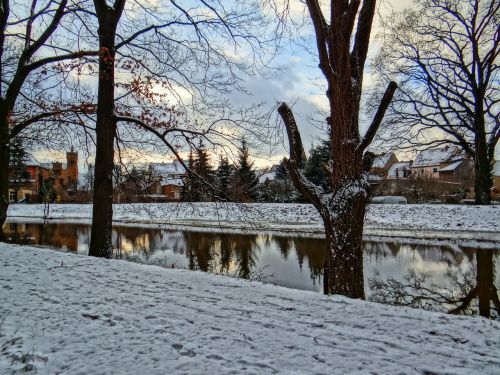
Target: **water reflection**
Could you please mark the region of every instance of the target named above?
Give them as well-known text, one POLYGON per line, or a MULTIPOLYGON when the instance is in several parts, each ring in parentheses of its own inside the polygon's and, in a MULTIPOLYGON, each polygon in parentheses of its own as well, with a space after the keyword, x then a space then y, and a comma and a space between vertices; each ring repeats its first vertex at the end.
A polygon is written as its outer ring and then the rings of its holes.
MULTIPOLYGON (((201 232, 125 226, 115 226, 113 232, 113 241, 116 257, 171 268, 182 268, 280 284, 287 287, 321 292, 324 240, 319 238, 291 237, 267 234, 241 234, 201 232)), ((428 245, 408 240, 388 240, 366 241, 364 263, 367 298, 381 302, 444 311, 456 310, 467 314, 478 313, 476 297, 481 296, 479 306, 489 306, 493 315, 498 316, 499 309, 497 288, 500 283, 499 277, 494 275, 494 270, 499 261, 499 249, 488 249, 478 250, 473 247, 453 243, 441 245, 428 245), (479 253, 479 264, 475 261, 479 253)), ((90 235, 90 226, 84 224, 24 223, 11 222, 4 225, 4 232, 7 241, 18 243, 49 246, 83 254, 87 254, 90 235)))

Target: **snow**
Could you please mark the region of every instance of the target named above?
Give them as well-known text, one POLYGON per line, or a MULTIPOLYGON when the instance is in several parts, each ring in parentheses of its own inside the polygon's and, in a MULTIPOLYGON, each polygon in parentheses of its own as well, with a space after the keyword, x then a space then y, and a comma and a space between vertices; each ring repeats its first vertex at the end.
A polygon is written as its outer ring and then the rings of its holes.
POLYGON ((410 162, 399 162, 393 164, 388 171, 388 177, 394 177, 394 178, 398 177, 400 178, 404 176, 404 171, 410 169, 410 162))
POLYGON ((184 186, 184 182, 182 178, 169 178, 163 179, 163 177, 160 183, 161 186, 180 186, 180 187, 184 186))
POLYGON ((454 171, 463 161, 464 160, 459 160, 439 169, 438 168, 438 172, 454 171))
POLYGON ((274 181, 276 178, 276 173, 274 172, 268 172, 270 173, 265 173, 260 176, 258 180, 261 184, 265 183, 269 181, 274 181))
POLYGON ((173 174, 175 174, 182 175, 186 173, 186 170, 182 164, 177 160, 176 160, 171 163, 150 163, 149 165, 153 172, 155 172, 159 175, 162 176, 167 176, 173 174))
MULTIPOLYGON (((204 203, 162 203, 140 204, 114 204, 114 222, 127 223, 200 227, 269 230, 308 233, 323 233, 323 223, 318 213, 311 204, 264 204, 204 203)), ((444 238, 455 238, 466 236, 473 239, 484 239, 500 241, 500 206, 490 206, 427 204, 375 204, 369 206, 365 222, 365 235, 384 235, 397 236, 401 234, 407 237, 444 238)), ((89 204, 51 204, 50 209, 50 218, 74 222, 90 221, 93 207, 89 204)), ((8 213, 9 218, 43 218, 44 205, 11 204, 8 213)))
POLYGON ((28 364, 39 374, 207 374, 241 374, 340 374, 349 373, 420 374, 426 373, 481 374, 500 374, 500 323, 477 317, 461 317, 334 297, 202 273, 167 269, 115 260, 107 260, 70 254, 46 249, 0 244, 0 374, 13 373, 28 364))
POLYGON ((372 166, 372 168, 385 168, 386 165, 393 153, 388 153, 380 155, 379 155, 375 157, 372 166))
POLYGON ((379 182, 379 181, 383 181, 384 179, 385 178, 377 175, 371 174, 369 174, 368 177, 368 181, 379 182))
POLYGON ((429 149, 421 151, 416 157, 412 165, 412 168, 419 167, 432 166, 436 166, 442 163, 450 161, 458 160, 463 158, 462 154, 459 148, 454 146, 444 146, 446 147, 429 149))

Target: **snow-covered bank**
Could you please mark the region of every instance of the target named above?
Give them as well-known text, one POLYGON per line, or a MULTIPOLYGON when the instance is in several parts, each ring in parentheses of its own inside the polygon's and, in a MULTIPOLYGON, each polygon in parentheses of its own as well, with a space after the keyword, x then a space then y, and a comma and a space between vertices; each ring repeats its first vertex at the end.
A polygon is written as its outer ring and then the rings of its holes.
MULTIPOLYGON (((114 218, 115 222, 172 225, 185 225, 193 227, 219 227, 237 229, 275 230, 292 232, 323 233, 323 224, 317 212, 312 205, 302 204, 261 204, 171 203, 169 204, 114 204, 114 218)), ((365 224, 365 235, 377 235, 411 237, 480 239, 492 241, 500 241, 500 206, 429 205, 370 205, 365 224)), ((50 209, 50 218, 75 221, 91 219, 92 211, 91 205, 53 204, 50 209)), ((43 205, 34 205, 17 204, 9 206, 8 217, 43 218, 43 205)))
POLYGON ((321 295, 195 272, 171 270, 119 261, 111 261, 28 247, 0 244, 0 373, 8 373, 29 364, 34 365, 39 374, 139 374, 275 373, 292 374, 394 373, 417 374, 427 373, 482 374, 498 374, 500 370, 500 323, 476 317, 458 317, 321 295))

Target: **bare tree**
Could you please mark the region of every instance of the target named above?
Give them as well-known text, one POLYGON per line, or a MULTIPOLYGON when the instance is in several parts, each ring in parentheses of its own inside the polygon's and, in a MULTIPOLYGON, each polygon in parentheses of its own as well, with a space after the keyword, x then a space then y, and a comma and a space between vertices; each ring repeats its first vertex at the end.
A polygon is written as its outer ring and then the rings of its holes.
POLYGON ((362 235, 365 212, 369 196, 369 185, 367 179, 367 173, 373 160, 372 153, 364 153, 372 141, 396 89, 396 83, 390 82, 373 120, 365 135, 361 136, 359 130, 359 117, 364 68, 368 50, 372 25, 376 4, 376 0, 329 1, 329 22, 318 0, 307 0, 306 4, 314 27, 319 61, 319 67, 326 81, 327 87, 326 95, 329 103, 329 114, 326 120, 328 127, 328 139, 330 143, 330 159, 327 164, 331 174, 329 183, 331 188, 328 193, 321 187, 314 184, 304 176, 304 152, 300 135, 291 109, 284 103, 279 106, 278 111, 284 123, 288 134, 290 158, 286 163, 296 188, 318 209, 324 223, 327 245, 324 266, 324 293, 342 294, 354 298, 364 298, 362 235))
POLYGON ((229 138, 218 126, 222 122, 234 122, 227 114, 227 103, 213 105, 221 96, 240 84, 238 72, 247 71, 247 64, 232 58, 228 48, 246 48, 252 52, 252 58, 258 58, 258 47, 264 47, 264 43, 249 31, 259 22, 259 10, 254 3, 198 1, 188 7, 172 0, 148 8, 141 2, 117 0, 111 5, 101 0, 93 0, 99 25, 98 32, 100 46, 96 130, 96 148, 93 219, 89 255, 111 257, 112 191, 112 173, 115 156, 115 143, 124 141, 123 133, 126 125, 132 126, 157 138, 172 154, 181 159, 177 146, 181 141, 191 147, 197 138, 207 138, 209 134, 229 138), (202 119, 219 112, 208 124, 202 124, 186 115, 187 106, 193 114, 203 113, 202 119), (115 69, 128 69, 129 82, 115 82, 115 69), (172 114, 178 112, 183 116, 182 127, 172 114), (181 93, 188 93, 190 104, 185 103, 181 93), (121 17, 128 12, 135 17, 121 17), (139 24, 131 22, 139 19, 139 24), (175 109, 176 105, 184 110, 175 109))
POLYGON ((388 130, 385 138, 411 146, 429 146, 448 143, 457 145, 474 160, 476 204, 490 204, 491 172, 495 149, 500 137, 498 56, 500 39, 499 18, 500 2, 493 0, 472 0, 458 1, 436 0, 417 0, 413 8, 392 15, 384 23, 383 46, 379 53, 376 64, 380 81, 398 80, 400 89, 389 109, 387 118, 388 130))
POLYGON ((115 109, 115 57, 116 53, 115 44, 116 30, 125 5, 125 0, 115 0, 111 6, 104 0, 94 0, 94 5, 98 22, 99 50, 99 65, 96 134, 96 149, 92 223, 91 236, 91 242, 89 248, 89 255, 111 258, 112 210, 114 155, 114 143, 116 130, 115 109))
POLYGON ((5 221, 9 202, 8 192, 9 180, 8 173, 10 148, 16 138, 30 126, 38 122, 57 118, 76 109, 74 105, 67 109, 59 102, 50 102, 44 94, 48 89, 56 87, 61 80, 58 76, 60 69, 50 70, 55 64, 96 54, 91 51, 75 51, 68 38, 65 44, 59 44, 55 34, 64 19, 73 14, 79 6, 70 5, 68 0, 54 1, 40 1, 34 0, 22 3, 15 3, 16 7, 15 11, 11 10, 12 1, 2 0, 0 6, 0 75, 1 79, 0 92, 0 227, 5 221))

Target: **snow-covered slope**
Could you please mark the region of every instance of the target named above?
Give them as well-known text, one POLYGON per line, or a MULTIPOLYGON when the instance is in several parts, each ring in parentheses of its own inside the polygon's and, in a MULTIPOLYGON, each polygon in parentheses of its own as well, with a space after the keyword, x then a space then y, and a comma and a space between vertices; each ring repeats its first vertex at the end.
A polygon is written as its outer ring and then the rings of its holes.
MULTIPOLYGON (((312 205, 304 204, 240 204, 230 203, 226 204, 206 203, 165 203, 163 204, 122 204, 114 205, 114 220, 118 222, 180 225, 255 229, 310 232, 323 232, 323 224, 319 215, 312 205)), ((500 242, 500 206, 436 205, 387 205, 371 205, 368 210, 365 226, 365 234, 380 235, 392 231, 392 235, 397 235, 396 231, 405 231, 402 236, 416 235, 406 231, 453 231, 451 239, 458 233, 471 232, 489 232, 488 241, 494 234, 500 242)), ((53 204, 50 209, 50 217, 54 219, 77 220, 90 220, 92 213, 91 205, 53 204)), ((39 218, 43 217, 43 205, 34 205, 17 204, 9 206, 8 217, 24 217, 39 218)))
POLYGON ((98 259, 37 248, 0 244, 0 374, 8 374, 27 365, 34 366, 38 374, 273 374, 343 374, 347 373, 422 374, 500 374, 500 323, 476 317, 460 317, 332 297, 196 272, 169 270, 122 261, 98 259))

